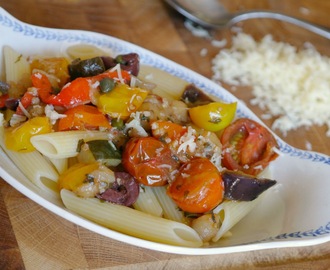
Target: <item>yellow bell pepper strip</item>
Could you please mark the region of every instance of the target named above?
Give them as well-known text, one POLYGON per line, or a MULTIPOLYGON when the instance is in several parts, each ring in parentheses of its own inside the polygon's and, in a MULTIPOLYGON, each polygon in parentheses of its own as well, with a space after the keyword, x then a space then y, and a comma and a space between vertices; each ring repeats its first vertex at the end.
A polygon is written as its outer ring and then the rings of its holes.
POLYGON ((107 78, 112 78, 119 82, 123 82, 127 83, 130 79, 130 74, 122 69, 119 73, 117 70, 109 70, 101 74, 91 77, 83 77, 77 78, 70 82, 65 85, 62 89, 56 96, 52 96, 48 99, 46 103, 54 105, 61 106, 68 108, 80 105, 89 103, 94 101, 95 97, 99 92, 99 83, 102 79, 107 78))
POLYGON ((67 110, 64 114, 67 116, 60 119, 58 123, 58 131, 75 130, 94 130, 100 128, 100 127, 108 129, 111 128, 110 122, 108 120, 105 115, 101 112, 95 107, 91 105, 80 105, 67 110))
POLYGON ((86 164, 82 163, 78 163, 72 166, 62 174, 60 176, 58 180, 58 186, 60 190, 62 189, 66 189, 72 191, 76 190, 76 188, 83 184, 86 180, 88 176, 88 174, 98 169, 100 165, 99 165, 98 161, 94 163, 86 164))
POLYGON ((52 131, 52 127, 48 117, 36 117, 29 120, 21 125, 17 127, 5 129, 4 140, 6 148, 10 150, 24 153, 31 152, 35 150, 34 146, 30 142, 31 137, 35 135, 49 133, 52 131))
POLYGON ((236 111, 237 104, 236 102, 232 103, 213 102, 208 104, 190 108, 189 113, 191 119, 194 124, 200 128, 204 129, 208 131, 216 132, 221 130, 228 126, 232 121, 235 115, 236 111))
POLYGON ((115 88, 111 91, 107 93, 100 95, 97 101, 97 107, 104 113, 109 115, 114 118, 118 118, 125 119, 127 118, 140 107, 147 96, 149 92, 146 90, 136 87, 132 88, 125 84, 117 84, 115 88))

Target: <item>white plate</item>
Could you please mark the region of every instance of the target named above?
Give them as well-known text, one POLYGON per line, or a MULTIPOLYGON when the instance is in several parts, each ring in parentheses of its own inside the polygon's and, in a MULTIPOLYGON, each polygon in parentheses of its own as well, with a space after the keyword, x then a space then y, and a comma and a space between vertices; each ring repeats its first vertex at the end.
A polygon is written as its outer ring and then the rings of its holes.
MULTIPOLYGON (((70 212, 57 199, 49 199, 20 172, 3 151, 0 151, 0 176, 7 182, 23 194, 50 211, 76 224, 107 237, 144 248, 171 253, 197 255, 230 253, 271 248, 290 247, 313 245, 330 241, 330 157, 319 153, 303 151, 295 148, 278 139, 281 151, 279 158, 270 165, 271 174, 278 182, 277 188, 271 189, 271 194, 266 201, 256 208, 232 230, 233 236, 210 247, 192 248, 172 246, 139 239, 114 231, 107 229, 70 212)), ((112 37, 96 33, 83 31, 51 29, 34 26, 18 21, 0 7, 0 49, 5 45, 9 45, 24 55, 38 54, 49 55, 61 55, 67 46, 79 43, 92 44, 105 49, 110 49, 116 54, 132 52, 138 53, 143 64, 151 65, 194 84, 208 92, 228 102, 237 100, 235 97, 215 83, 204 77, 192 71, 162 57, 135 45, 112 37)), ((260 121, 243 103, 238 102, 238 116, 251 118, 260 121)), ((0 53, 1 64, 3 59, 0 53)), ((2 71, 0 67, 0 75, 2 71)))

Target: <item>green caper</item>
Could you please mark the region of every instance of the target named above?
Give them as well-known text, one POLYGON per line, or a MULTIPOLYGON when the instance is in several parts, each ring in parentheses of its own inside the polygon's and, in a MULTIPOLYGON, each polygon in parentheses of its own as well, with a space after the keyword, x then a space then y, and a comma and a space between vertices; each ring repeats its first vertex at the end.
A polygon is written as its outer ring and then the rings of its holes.
POLYGON ((124 121, 121 119, 120 119, 115 118, 111 119, 111 126, 116 128, 120 130, 124 128, 124 121))
POLYGON ((114 89, 116 85, 116 83, 114 79, 110 78, 103 78, 100 82, 100 89, 101 93, 108 93, 114 89))

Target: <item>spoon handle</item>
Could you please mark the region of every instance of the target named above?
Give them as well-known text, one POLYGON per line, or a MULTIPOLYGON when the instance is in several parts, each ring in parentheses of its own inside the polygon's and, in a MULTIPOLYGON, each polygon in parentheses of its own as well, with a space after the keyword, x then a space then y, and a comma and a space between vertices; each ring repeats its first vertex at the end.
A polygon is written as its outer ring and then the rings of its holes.
POLYGON ((324 28, 298 18, 275 12, 267 11, 247 11, 249 12, 240 13, 233 15, 229 23, 231 25, 236 24, 237 22, 249 19, 262 18, 267 18, 274 19, 291 23, 298 26, 306 29, 328 39, 330 39, 330 29, 324 28))

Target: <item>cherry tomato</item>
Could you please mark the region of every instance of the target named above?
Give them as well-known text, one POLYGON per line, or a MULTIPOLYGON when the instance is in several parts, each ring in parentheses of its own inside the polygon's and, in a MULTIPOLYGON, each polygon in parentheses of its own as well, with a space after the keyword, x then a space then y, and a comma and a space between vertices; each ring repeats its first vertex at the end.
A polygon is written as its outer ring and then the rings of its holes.
POLYGON ((195 107, 189 109, 189 114, 192 121, 195 125, 206 130, 214 132, 219 131, 223 129, 231 123, 235 115, 237 104, 236 102, 228 104, 221 102, 213 102, 208 104, 195 107))
POLYGON ((234 122, 223 131, 221 138, 221 142, 223 146, 223 166, 230 170, 238 170, 248 174, 256 176, 258 174, 273 160, 278 156, 274 151, 273 148, 278 146, 276 141, 272 134, 264 127, 252 120, 245 118, 241 118, 234 122))
POLYGON ((171 173, 177 171, 179 164, 175 157, 173 157, 170 149, 165 144, 153 137, 144 137, 142 138, 134 138, 130 139, 125 148, 122 157, 122 164, 127 171, 129 173, 136 178, 139 183, 149 186, 161 186, 166 184, 172 177, 171 173))
POLYGON ((187 127, 168 121, 160 120, 153 122, 151 126, 152 130, 152 136, 158 139, 169 143, 180 139, 187 131, 187 127))
POLYGON ((210 211, 215 207, 223 200, 224 188, 223 181, 220 173, 208 158, 195 158, 182 165, 176 178, 170 185, 167 193, 182 210, 191 213, 204 213, 210 211))
POLYGON ((89 105, 80 105, 69 109, 64 113, 66 117, 60 119, 58 123, 58 130, 60 131, 71 130, 75 130, 96 129, 100 127, 106 128, 110 128, 111 126, 105 115, 99 111, 96 107, 89 105))

